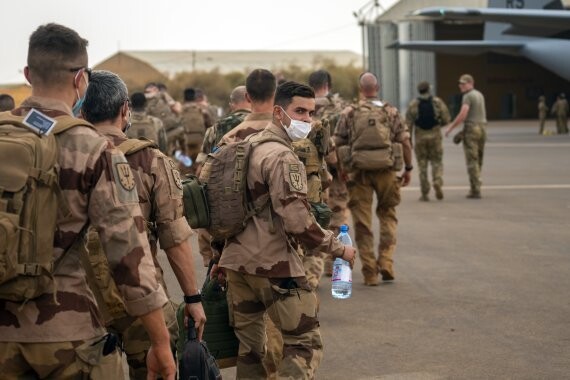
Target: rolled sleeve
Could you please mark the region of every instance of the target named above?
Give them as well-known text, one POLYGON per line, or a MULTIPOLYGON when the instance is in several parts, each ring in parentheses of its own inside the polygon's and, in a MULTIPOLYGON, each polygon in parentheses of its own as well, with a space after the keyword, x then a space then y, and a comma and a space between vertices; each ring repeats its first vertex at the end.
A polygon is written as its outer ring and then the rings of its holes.
POLYGON ((124 300, 125 308, 128 314, 132 316, 138 317, 149 313, 164 306, 168 300, 163 288, 159 285, 157 289, 138 298, 131 300, 124 300))
POLYGON ((188 239, 192 235, 192 231, 185 218, 181 217, 173 221, 158 224, 158 236, 161 248, 165 250, 182 243, 188 239))

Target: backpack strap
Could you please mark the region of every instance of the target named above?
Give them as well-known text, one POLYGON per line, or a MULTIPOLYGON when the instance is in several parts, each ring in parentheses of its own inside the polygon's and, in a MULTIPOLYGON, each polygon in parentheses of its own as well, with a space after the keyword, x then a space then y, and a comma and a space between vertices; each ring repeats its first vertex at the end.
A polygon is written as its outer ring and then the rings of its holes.
POLYGON ((147 147, 158 148, 156 144, 153 141, 143 137, 139 139, 128 139, 123 142, 116 147, 126 156, 133 154, 147 147))
MULTIPOLYGON (((54 118, 57 122, 51 133, 59 134, 64 132, 74 127, 79 126, 83 126, 91 128, 94 128, 92 124, 91 124, 85 120, 76 118, 68 115, 60 116, 54 118)), ((26 116, 15 115, 9 111, 7 112, 0 113, 0 125, 5 125, 9 124, 24 128, 29 128, 23 122, 26 116)))

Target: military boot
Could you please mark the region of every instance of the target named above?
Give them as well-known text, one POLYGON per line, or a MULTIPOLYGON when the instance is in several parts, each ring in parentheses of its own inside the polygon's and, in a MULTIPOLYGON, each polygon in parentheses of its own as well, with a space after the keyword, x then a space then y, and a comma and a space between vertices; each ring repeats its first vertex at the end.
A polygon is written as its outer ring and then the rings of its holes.
POLYGON ((436 195, 436 199, 438 200, 442 200, 444 197, 442 189, 440 186, 434 186, 434 190, 436 195))
POLYGON ((426 194, 422 194, 420 198, 419 197, 419 201, 426 202, 430 201, 429 196, 426 194))

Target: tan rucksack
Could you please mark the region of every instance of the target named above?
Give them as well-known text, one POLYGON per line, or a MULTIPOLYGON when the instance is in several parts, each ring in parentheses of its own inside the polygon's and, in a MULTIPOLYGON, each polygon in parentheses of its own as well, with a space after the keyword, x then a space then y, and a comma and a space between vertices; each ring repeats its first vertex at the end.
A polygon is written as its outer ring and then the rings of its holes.
POLYGON ((136 139, 145 138, 154 141, 162 153, 168 154, 168 148, 166 131, 161 121, 157 118, 150 117, 144 113, 134 112, 131 118, 131 127, 127 130, 126 135, 131 139, 136 139))
POLYGON ((269 201, 269 196, 261 197, 252 202, 247 190, 247 176, 250 155, 253 148, 258 145, 269 141, 278 142, 289 147, 286 141, 274 134, 262 132, 248 136, 245 140, 223 145, 215 152, 208 154, 200 174, 199 183, 205 184, 207 207, 201 207, 209 211, 210 219, 210 225, 206 228, 215 240, 223 240, 233 236, 243 231, 249 218, 262 211, 269 201))
POLYGON ((402 146, 398 143, 392 143, 394 135, 389 125, 389 115, 385 108, 385 104, 375 104, 371 101, 360 102, 354 109, 354 122, 352 127, 349 132, 350 148, 350 152, 347 156, 343 151, 347 148, 339 149, 339 157, 344 165, 348 165, 348 167, 361 170, 380 170, 390 168, 397 170, 401 169, 402 146))
POLYGON ((202 144, 204 137, 206 129, 204 117, 203 113, 199 105, 195 103, 191 103, 187 104, 184 104, 182 109, 181 116, 181 122, 184 127, 186 135, 186 140, 187 144, 192 145, 197 145, 202 144))
MULTIPOLYGON (((87 250, 81 257, 84 268, 86 272, 87 281, 95 296, 105 325, 107 326, 114 320, 125 317, 128 315, 120 293, 113 279, 107 258, 100 242, 99 236, 96 230, 91 227, 88 232, 86 246, 87 250)), ((152 141, 145 139, 127 139, 117 147, 126 157, 148 147, 156 148, 156 144, 152 141)))
POLYGON ((53 274, 56 268, 53 245, 58 213, 69 214, 69 207, 62 196, 58 176, 57 162, 59 149, 56 135, 80 125, 92 127, 90 123, 66 115, 55 118, 56 124, 49 135, 39 135, 23 123, 25 117, 14 115, 10 112, 2 112, 0 118, 0 299, 18 302, 23 302, 53 291, 55 297, 56 286, 53 274))

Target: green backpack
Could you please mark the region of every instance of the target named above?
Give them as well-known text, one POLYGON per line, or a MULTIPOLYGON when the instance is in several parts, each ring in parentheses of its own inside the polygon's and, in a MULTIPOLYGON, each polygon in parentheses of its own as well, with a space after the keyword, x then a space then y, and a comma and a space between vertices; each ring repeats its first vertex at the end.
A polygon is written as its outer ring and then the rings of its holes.
POLYGON ((49 135, 37 133, 24 123, 25 117, 15 115, 10 112, 2 112, 0 116, 0 191, 0 299, 18 302, 24 302, 56 289, 53 274, 56 268, 53 245, 58 211, 69 215, 69 208, 61 194, 57 169, 58 147, 56 135, 76 126, 82 125, 92 127, 88 122, 65 115, 55 118, 56 124, 49 135))

